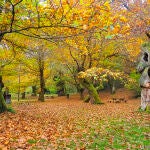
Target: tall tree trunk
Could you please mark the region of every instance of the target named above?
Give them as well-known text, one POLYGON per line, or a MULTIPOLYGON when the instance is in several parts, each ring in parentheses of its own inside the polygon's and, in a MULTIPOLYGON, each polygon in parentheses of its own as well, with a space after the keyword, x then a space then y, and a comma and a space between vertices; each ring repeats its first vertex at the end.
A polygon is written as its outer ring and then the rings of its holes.
POLYGON ((110 87, 110 90, 111 94, 115 94, 116 90, 116 87, 115 80, 111 78, 108 78, 108 83, 110 87))
POLYGON ((150 96, 150 89, 148 88, 142 88, 141 95, 141 110, 146 111, 148 110, 149 112, 150 108, 150 98, 149 100, 150 96))
POLYGON ((83 100, 84 98, 84 88, 80 87, 79 86, 78 91, 80 95, 80 99, 83 100))
POLYGON ((84 88, 80 85, 82 84, 76 84, 77 91, 80 95, 80 99, 83 100, 84 98, 84 88))
POLYGON ((0 34, 0 42, 1 42, 4 36, 4 34, 0 34))
POLYGON ((111 93, 113 94, 117 93, 116 92, 115 80, 112 81, 111 93))
POLYGON ((21 98, 24 99, 26 98, 26 96, 25 92, 22 92, 21 95, 22 95, 21 98))
POLYGON ((42 69, 40 69, 40 91, 38 100, 44 102, 44 91, 45 85, 44 74, 44 70, 42 69))
POLYGON ((90 102, 96 104, 102 104, 102 103, 99 96, 97 91, 93 84, 91 83, 89 83, 91 82, 85 79, 82 81, 82 84, 84 87, 88 89, 89 94, 90 98, 90 102))
POLYGON ((84 98, 84 89, 82 87, 79 91, 80 95, 80 99, 83 100, 84 98))
POLYGON ((2 89, 0 89, 0 113, 7 111, 7 106, 5 102, 5 98, 4 100, 2 89))
POLYGON ((21 87, 20 88, 21 80, 21 74, 20 76, 21 68, 21 64, 19 64, 19 68, 18 77, 18 102, 20 99, 20 93, 21 95, 20 91, 21 87))
POLYGON ((0 74, 0 113, 7 111, 7 107, 3 94, 2 89, 4 86, 3 82, 2 81, 2 76, 0 74))

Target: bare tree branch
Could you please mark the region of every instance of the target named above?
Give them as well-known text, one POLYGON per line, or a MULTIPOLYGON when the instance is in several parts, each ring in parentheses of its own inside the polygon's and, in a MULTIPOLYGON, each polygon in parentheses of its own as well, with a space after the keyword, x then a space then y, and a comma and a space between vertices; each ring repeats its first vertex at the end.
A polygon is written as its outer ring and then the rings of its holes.
POLYGON ((79 72, 80 70, 80 66, 77 60, 73 55, 70 48, 69 47, 70 56, 72 57, 76 64, 78 69, 79 72))

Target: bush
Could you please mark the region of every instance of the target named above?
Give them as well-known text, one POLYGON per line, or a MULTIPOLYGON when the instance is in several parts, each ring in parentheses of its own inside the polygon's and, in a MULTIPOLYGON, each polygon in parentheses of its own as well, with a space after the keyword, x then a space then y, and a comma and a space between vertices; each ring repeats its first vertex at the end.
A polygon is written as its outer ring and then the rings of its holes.
POLYGON ((125 87, 129 89, 134 91, 135 93, 135 97, 139 97, 141 94, 141 89, 139 84, 140 74, 138 74, 135 72, 131 72, 131 73, 127 82, 125 85, 125 87))
POLYGON ((12 113, 16 113, 16 111, 10 106, 8 106, 7 111, 12 113))
POLYGON ((49 88, 50 92, 50 94, 57 94, 57 90, 54 88, 49 88))

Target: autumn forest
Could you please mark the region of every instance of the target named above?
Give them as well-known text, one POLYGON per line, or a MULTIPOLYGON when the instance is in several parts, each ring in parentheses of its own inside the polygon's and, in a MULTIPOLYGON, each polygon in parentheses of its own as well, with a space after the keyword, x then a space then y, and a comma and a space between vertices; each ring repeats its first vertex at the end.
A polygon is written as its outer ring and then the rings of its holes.
POLYGON ((136 150, 140 149, 147 150, 150 148, 150 130, 149 126, 150 114, 150 20, 150 0, 0 0, 0 150, 118 150, 136 150))

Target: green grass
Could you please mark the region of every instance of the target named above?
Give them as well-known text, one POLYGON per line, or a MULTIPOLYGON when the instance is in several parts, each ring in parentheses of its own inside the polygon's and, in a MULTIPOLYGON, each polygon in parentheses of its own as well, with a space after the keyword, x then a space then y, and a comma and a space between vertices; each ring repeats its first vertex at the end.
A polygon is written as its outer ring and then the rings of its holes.
POLYGON ((97 128, 91 128, 89 131, 89 133, 85 134, 77 140, 72 141, 66 146, 71 149, 76 149, 79 145, 84 147, 88 150, 94 149, 103 150, 107 149, 124 150, 128 149, 137 150, 141 149, 146 150, 150 147, 150 139, 149 135, 150 129, 148 125, 144 126, 140 126, 137 124, 133 122, 121 121, 110 121, 109 124, 105 125, 104 124, 96 127, 97 128), (101 129, 102 126, 105 126, 105 130, 101 129))
POLYGON ((27 142, 30 144, 35 144, 39 141, 33 139, 29 139, 27 142))
POLYGON ((17 112, 12 108, 11 104, 8 104, 7 109, 7 111, 15 114, 17 112))

